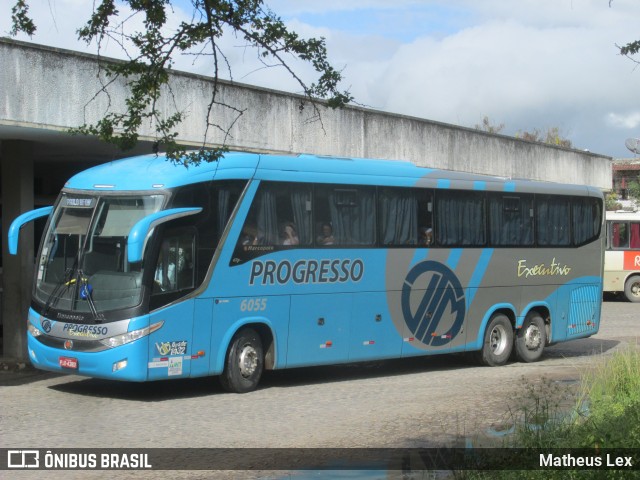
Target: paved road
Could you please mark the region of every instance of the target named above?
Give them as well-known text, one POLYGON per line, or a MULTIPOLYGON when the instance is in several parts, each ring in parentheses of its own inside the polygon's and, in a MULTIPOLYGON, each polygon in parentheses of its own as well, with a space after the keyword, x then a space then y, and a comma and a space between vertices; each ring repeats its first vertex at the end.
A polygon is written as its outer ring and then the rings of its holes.
POLYGON ((268 373, 258 391, 242 395, 223 393, 214 378, 139 384, 117 383, 74 376, 57 376, 49 374, 24 375, 18 379, 0 376, 0 446, 8 448, 121 447, 429 447, 486 430, 490 425, 499 423, 514 400, 525 391, 527 380, 534 381, 544 376, 560 383, 570 383, 602 354, 607 355, 630 344, 635 346, 640 329, 640 305, 608 300, 603 305, 603 317, 599 335, 550 347, 540 362, 533 364, 512 363, 500 368, 475 367, 461 356, 445 356, 353 366, 310 368, 268 373))

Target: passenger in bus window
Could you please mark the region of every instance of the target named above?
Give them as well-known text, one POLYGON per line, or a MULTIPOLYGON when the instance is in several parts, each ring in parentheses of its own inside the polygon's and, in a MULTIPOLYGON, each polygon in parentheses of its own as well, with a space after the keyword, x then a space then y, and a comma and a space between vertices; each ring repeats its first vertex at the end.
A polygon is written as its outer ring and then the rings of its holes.
POLYGON ((433 229, 431 228, 425 227, 421 227, 420 229, 419 236, 419 240, 421 245, 425 246, 429 246, 433 245, 433 229))
POLYGON ((292 222, 287 222, 282 225, 281 232, 282 245, 299 245, 299 240, 297 232, 295 226, 292 222))
POLYGON ((334 239, 332 227, 330 223, 326 222, 321 224, 321 233, 317 239, 317 243, 323 245, 334 245, 334 239))
POLYGON ((258 229, 254 226, 249 224, 244 226, 242 233, 240 237, 240 241, 241 245, 245 246, 250 245, 258 245, 259 243, 258 229))

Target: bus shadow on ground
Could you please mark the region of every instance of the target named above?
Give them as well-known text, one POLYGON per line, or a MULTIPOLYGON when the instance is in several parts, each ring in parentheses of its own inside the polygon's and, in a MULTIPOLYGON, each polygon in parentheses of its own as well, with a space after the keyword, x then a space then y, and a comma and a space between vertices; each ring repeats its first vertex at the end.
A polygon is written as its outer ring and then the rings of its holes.
MULTIPOLYGON (((293 388, 308 385, 326 384, 411 374, 452 370, 478 367, 469 354, 450 354, 444 355, 398 359, 350 364, 307 367, 265 372, 258 389, 263 390, 273 388, 293 388)), ((78 395, 113 398, 135 401, 156 402, 221 394, 225 393, 221 387, 217 377, 202 377, 204 378, 164 380, 142 383, 136 383, 97 379, 82 379, 49 386, 52 390, 78 395)), ((541 360, 560 358, 596 357, 615 348, 621 342, 613 340, 603 340, 588 338, 559 344, 546 349, 541 360)))
POLYGON ((608 339, 601 339, 590 337, 591 338, 578 339, 554 345, 545 349, 542 359, 547 358, 568 358, 595 357, 608 352, 620 345, 621 341, 608 339))
MULTIPOLYGON (((400 359, 342 365, 308 367, 265 372, 257 390, 340 382, 425 372, 469 367, 470 363, 464 355, 453 355, 400 359)), ((172 400, 182 398, 190 398, 227 393, 221 388, 218 378, 212 376, 192 379, 177 379, 138 383, 90 378, 82 378, 48 386, 51 390, 77 395, 112 398, 135 401, 154 402, 172 400)))

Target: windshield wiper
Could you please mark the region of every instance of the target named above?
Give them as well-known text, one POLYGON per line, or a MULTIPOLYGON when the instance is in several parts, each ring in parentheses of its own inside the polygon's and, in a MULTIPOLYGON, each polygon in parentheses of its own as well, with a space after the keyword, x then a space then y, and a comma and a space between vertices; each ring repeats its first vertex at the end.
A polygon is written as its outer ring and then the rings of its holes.
POLYGON ((78 269, 78 273, 77 277, 78 279, 79 289, 78 294, 80 298, 85 300, 88 302, 89 308, 95 322, 100 323, 102 322, 102 318, 98 314, 95 304, 92 298, 92 288, 88 281, 88 277, 85 277, 81 269, 78 269))
POLYGON ((58 283, 49 295, 45 303, 43 311, 43 316, 47 315, 51 308, 55 306, 62 296, 75 282, 73 278, 73 274, 76 268, 77 264, 77 258, 74 263, 71 267, 66 269, 62 279, 60 283, 58 283), (59 291, 64 287, 66 287, 63 293, 59 291))

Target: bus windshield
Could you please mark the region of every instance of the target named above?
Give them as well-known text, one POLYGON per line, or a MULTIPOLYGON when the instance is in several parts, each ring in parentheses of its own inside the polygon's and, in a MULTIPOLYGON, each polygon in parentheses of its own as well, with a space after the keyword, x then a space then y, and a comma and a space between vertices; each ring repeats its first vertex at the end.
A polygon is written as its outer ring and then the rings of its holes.
POLYGON ((160 194, 138 195, 115 195, 91 196, 63 192, 44 237, 39 258, 35 286, 35 298, 45 305, 45 310, 52 308, 68 311, 91 312, 95 315, 99 311, 115 310, 136 306, 141 302, 142 263, 129 264, 126 255, 127 237, 133 225, 142 218, 161 209, 165 196, 160 194))

